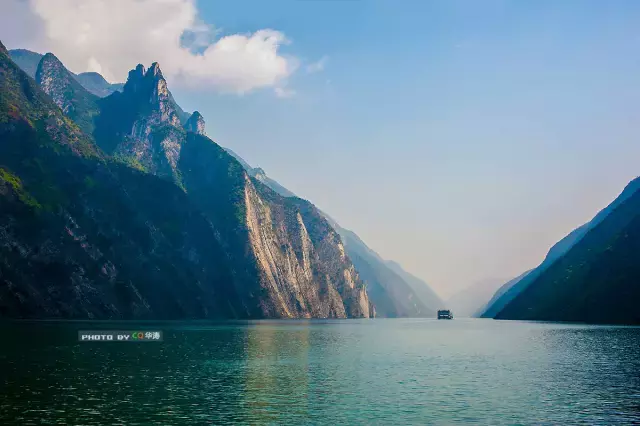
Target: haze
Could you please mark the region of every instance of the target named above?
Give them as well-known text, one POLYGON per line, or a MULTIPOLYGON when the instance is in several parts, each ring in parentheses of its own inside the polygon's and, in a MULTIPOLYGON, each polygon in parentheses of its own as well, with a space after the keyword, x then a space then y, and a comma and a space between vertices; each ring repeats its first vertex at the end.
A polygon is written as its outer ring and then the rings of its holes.
POLYGON ((208 134, 298 195, 309 200, 357 234, 383 257, 395 260, 430 284, 443 298, 489 277, 513 277, 539 263, 551 245, 606 206, 638 172, 638 135, 640 88, 640 3, 632 1, 482 1, 421 2, 363 1, 192 2, 188 0, 148 1, 67 0, 54 2, 7 0, 0 22, 0 37, 9 47, 53 52, 75 73, 94 69, 113 81, 124 81, 129 68, 159 60, 177 102, 188 111, 199 110, 206 119, 208 134))

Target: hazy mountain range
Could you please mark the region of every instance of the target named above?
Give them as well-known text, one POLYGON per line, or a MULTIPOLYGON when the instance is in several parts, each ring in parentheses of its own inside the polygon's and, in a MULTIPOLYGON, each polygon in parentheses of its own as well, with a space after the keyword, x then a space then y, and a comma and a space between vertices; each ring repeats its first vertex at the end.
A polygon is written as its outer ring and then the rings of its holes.
POLYGON ((113 86, 96 73, 73 74, 52 54, 42 55, 23 50, 8 51, 0 47, 0 215, 4 224, 0 231, 0 315, 8 317, 57 318, 254 318, 410 316, 431 316, 441 302, 424 282, 415 290, 416 281, 409 284, 381 260, 347 238, 312 203, 297 197, 267 176, 263 169, 249 167, 243 160, 217 145, 205 133, 204 119, 197 111, 188 115, 176 104, 157 63, 132 69, 125 84, 113 86))
POLYGON ((487 279, 480 281, 457 292, 451 296, 446 300, 445 304, 449 309, 453 310, 456 317, 471 317, 478 316, 480 312, 487 302, 494 294, 505 280, 493 279, 487 279))

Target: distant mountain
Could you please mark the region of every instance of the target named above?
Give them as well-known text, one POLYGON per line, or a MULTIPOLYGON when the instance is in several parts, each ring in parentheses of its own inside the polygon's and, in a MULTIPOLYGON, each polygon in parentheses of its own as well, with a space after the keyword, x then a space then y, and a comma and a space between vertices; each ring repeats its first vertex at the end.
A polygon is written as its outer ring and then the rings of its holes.
POLYGON ((432 292, 430 288, 414 277, 410 278, 405 271, 399 268, 401 274, 407 276, 412 280, 421 282, 417 286, 418 292, 399 274, 392 269, 389 264, 370 248, 352 231, 345 229, 334 223, 334 227, 341 236, 345 244, 346 251, 368 286, 367 288, 371 299, 375 305, 379 316, 396 317, 434 317, 438 308, 439 298, 432 292))
POLYGON ((640 238, 640 177, 630 183, 619 197, 584 227, 579 228, 583 235, 550 265, 538 273, 528 286, 516 295, 494 316, 498 319, 541 320, 552 321, 572 321, 594 323, 640 324, 640 238))
MULTIPOLYGON (((112 84, 106 81, 103 76, 96 72, 86 72, 78 74, 74 74, 69 71, 72 76, 88 91, 92 94, 99 97, 105 97, 116 91, 121 91, 124 83, 118 83, 112 84)), ((30 76, 35 79, 38 66, 44 55, 24 49, 13 49, 9 51, 11 59, 30 76)))
POLYGON ((41 59, 44 55, 24 49, 13 49, 9 51, 11 59, 31 77, 35 79, 36 72, 41 59))
POLYGON ((99 97, 105 97, 116 91, 122 91, 124 84, 122 83, 117 83, 113 84, 106 81, 103 76, 96 72, 86 72, 75 75, 76 80, 86 89, 91 93, 99 97))
POLYGON ((394 261, 388 260, 384 263, 411 287, 418 297, 425 305, 429 310, 435 313, 437 310, 442 308, 445 304, 442 300, 431 288, 426 282, 415 276, 403 269, 401 265, 394 261))
POLYGON ((621 204, 633 195, 640 187, 640 179, 635 179, 627 185, 623 191, 611 204, 601 211, 589 222, 574 230, 551 248, 544 260, 539 266, 524 274, 519 279, 513 280, 501 287, 489 303, 486 309, 481 316, 487 318, 493 318, 509 303, 519 294, 535 281, 543 272, 577 243, 593 228, 601 222, 614 210, 621 204))
MULTIPOLYGON (((529 270, 516 277, 508 281, 500 287, 498 289, 489 300, 489 301, 471 316, 475 317, 492 318, 492 316, 488 316, 487 312, 493 306, 495 310, 499 305, 498 300, 500 300, 503 296, 506 293, 516 284, 523 280, 533 270, 529 270)), ((510 299, 506 298, 499 303, 503 302, 506 304, 510 299)))
POLYGON ((91 136, 80 129, 58 105, 82 118, 93 104, 74 103, 78 96, 85 96, 54 57, 48 57, 39 80, 57 102, 12 62, 3 46, 0 50, 0 167, 0 311, 2 317, 43 318, 216 318, 367 317, 376 315, 365 286, 345 253, 339 236, 313 204, 296 197, 284 198, 244 171, 243 166, 208 137, 185 129, 158 63, 145 70, 142 64, 132 70, 122 91, 97 100, 98 111, 91 136))
POLYGON ((479 315, 479 311, 485 307, 488 301, 496 291, 501 281, 494 279, 487 279, 470 286, 456 293, 445 301, 445 305, 449 308, 453 310, 456 317, 473 317, 479 315))

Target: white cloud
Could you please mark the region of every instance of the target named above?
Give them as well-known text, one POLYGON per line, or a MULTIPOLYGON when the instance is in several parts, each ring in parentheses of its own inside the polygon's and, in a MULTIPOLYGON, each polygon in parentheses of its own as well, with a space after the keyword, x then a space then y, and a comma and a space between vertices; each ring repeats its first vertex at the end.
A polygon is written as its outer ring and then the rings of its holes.
POLYGON ((323 71, 325 67, 328 60, 328 56, 323 56, 321 59, 316 62, 309 64, 306 68, 307 72, 310 73, 314 73, 318 72, 323 71))
MULTIPOLYGON (((9 20, 19 21, 23 18, 42 27, 30 33, 40 35, 23 40, 22 46, 13 36, 10 48, 22 47, 54 52, 73 72, 98 71, 109 81, 124 81, 129 70, 141 63, 148 67, 153 62, 159 62, 164 75, 170 82, 241 94, 268 87, 273 88, 278 96, 292 91, 286 89, 286 80, 298 69, 298 59, 281 54, 281 47, 289 42, 283 33, 272 29, 262 29, 252 33, 227 35, 218 37, 212 26, 203 22, 199 16, 194 0, 28 0, 29 7, 17 6, 8 9, 17 14, 29 13, 33 16, 14 16, 0 19, 1 27, 9 20)), ((20 5, 21 0, 9 0, 20 5)))

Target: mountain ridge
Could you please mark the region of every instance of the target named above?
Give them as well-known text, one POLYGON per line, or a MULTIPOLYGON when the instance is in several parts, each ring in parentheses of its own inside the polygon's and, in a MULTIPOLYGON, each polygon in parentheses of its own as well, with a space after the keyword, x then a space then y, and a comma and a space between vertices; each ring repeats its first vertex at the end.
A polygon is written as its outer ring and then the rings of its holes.
POLYGON ((640 298, 640 287, 636 278, 640 275, 640 264, 637 260, 640 256, 640 179, 636 178, 626 186, 621 194, 586 225, 584 235, 544 270, 523 290, 512 299, 494 316, 498 319, 564 321, 600 323, 640 324, 640 308, 637 303, 640 298))
MULTIPOLYGON (((0 294, 0 312, 5 316, 33 316, 41 310, 49 317, 155 317, 160 306, 168 306, 164 316, 252 318, 327 317, 375 317, 375 309, 369 301, 365 286, 344 252, 340 238, 313 205, 304 200, 283 198, 246 173, 237 161, 206 136, 184 130, 157 62, 145 71, 141 65, 132 71, 123 91, 98 100, 100 112, 92 137, 82 133, 35 83, 3 54, 3 86, 4 117, 10 121, 20 110, 31 114, 32 119, 52 115, 60 117, 52 131, 66 135, 77 132, 100 161, 87 163, 87 168, 102 170, 98 175, 75 172, 69 183, 58 191, 63 198, 73 199, 74 215, 66 233, 90 254, 89 258, 68 254, 76 247, 71 243, 58 249, 70 261, 79 263, 78 267, 65 267, 60 271, 59 282, 73 281, 72 271, 80 267, 87 278, 86 286, 113 303, 105 309, 94 297, 75 299, 66 294, 54 300, 68 307, 39 306, 41 290, 35 278, 9 266, 31 261, 30 250, 16 260, 10 252, 0 251, 7 256, 1 279, 11 278, 9 294, 0 294), (122 143, 117 136, 130 137, 123 143, 135 153, 144 148, 150 133, 163 131, 158 145, 165 157, 151 156, 148 169, 133 167, 112 155, 122 143), (127 231, 117 234, 129 242, 126 250, 120 240, 115 240, 114 227, 139 226, 132 241, 127 231), (178 175, 164 174, 158 165, 169 160, 167 153, 175 153, 171 167, 178 175), (144 276, 136 269, 136 259, 146 259, 154 265, 144 276), (38 105, 29 103, 30 95, 19 95, 26 86, 43 99, 38 105), (104 124, 101 117, 117 128, 110 129, 113 145, 105 145, 104 124), (180 149, 173 151, 161 142, 169 135, 175 136, 180 149), (149 280, 156 282, 161 295, 170 296, 166 300, 150 294, 149 280), (117 256, 100 267, 92 265, 106 253, 117 256), (120 282, 118 290, 125 300, 116 300, 110 282, 120 282), (114 215, 116 206, 129 206, 130 214, 114 215), (128 222, 128 218, 144 212, 148 220, 128 222), (124 200, 119 186, 137 198, 124 200), (123 251, 137 250, 141 254, 122 257, 123 251), (85 191, 71 190, 84 181, 85 191), (165 287, 166 280, 173 280, 175 289, 165 287), (99 234, 87 231, 96 227, 105 229, 99 234), (113 150, 104 155, 98 145, 113 150), (102 196, 114 200, 105 205, 102 196), (146 234, 153 244, 143 243, 146 234), (174 294, 184 286, 184 295, 174 294), (110 215, 107 222, 100 212, 110 215)), ((21 199, 29 201, 37 169, 21 169, 24 159, 5 165, 3 192, 7 197, 20 198, 10 188, 26 189, 21 199)), ((61 170, 80 167, 76 156, 52 157, 47 153, 40 164, 61 164, 61 170)), ((20 218, 14 214, 12 234, 7 237, 7 244, 21 244, 25 237, 20 218)), ((34 229, 61 229, 61 219, 56 216, 51 224, 32 224, 34 229)), ((15 126, 4 127, 9 140, 18 140, 13 133, 15 126)), ((42 205, 42 193, 36 191, 33 204, 42 205)), ((53 202, 50 208, 60 212, 61 202, 53 202)), ((59 185, 60 176, 51 177, 51 185, 59 185)), ((8 144, 5 148, 20 149, 18 145, 8 144)))
POLYGON ((484 318, 493 318, 509 303, 521 292, 525 289, 545 271, 554 262, 561 257, 584 237, 592 228, 596 226, 606 218, 609 213, 640 189, 640 178, 636 178, 627 184, 621 193, 607 206, 601 210, 588 222, 575 229, 551 247, 541 264, 527 272, 523 273, 516 281, 512 280, 501 287, 488 304, 486 309, 479 315, 484 318))

